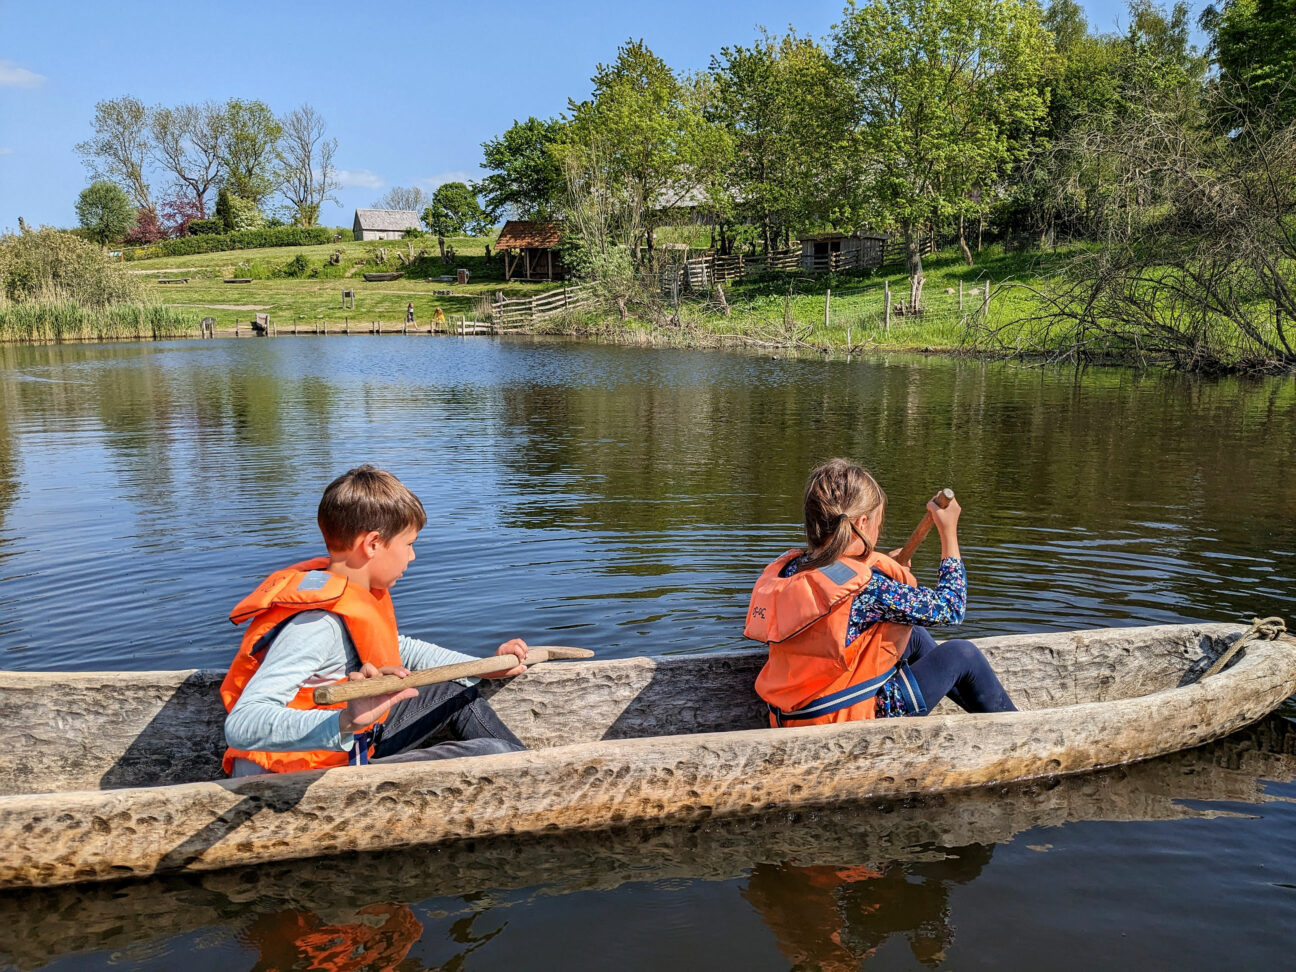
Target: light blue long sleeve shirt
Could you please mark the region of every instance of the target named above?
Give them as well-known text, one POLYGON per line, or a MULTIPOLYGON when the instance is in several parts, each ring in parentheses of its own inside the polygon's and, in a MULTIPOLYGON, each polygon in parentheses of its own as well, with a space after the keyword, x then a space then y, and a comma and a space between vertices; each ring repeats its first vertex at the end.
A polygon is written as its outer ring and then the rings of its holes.
MULTIPOLYGON (((225 734, 228 745, 235 749, 269 751, 351 750, 354 734, 339 731, 339 710, 296 710, 286 706, 302 687, 312 688, 336 682, 362 666, 341 618, 327 611, 307 611, 296 615, 282 627, 225 721, 225 734)), ((473 660, 474 656, 452 651, 435 644, 400 635, 399 648, 402 664, 413 670, 473 660)), ((464 679, 464 684, 474 684, 477 679, 464 679)))

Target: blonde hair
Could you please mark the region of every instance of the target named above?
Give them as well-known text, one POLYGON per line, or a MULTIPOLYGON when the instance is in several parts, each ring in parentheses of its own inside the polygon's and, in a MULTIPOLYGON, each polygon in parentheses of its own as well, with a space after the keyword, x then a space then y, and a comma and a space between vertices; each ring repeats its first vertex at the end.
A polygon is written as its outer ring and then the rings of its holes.
POLYGON ((855 536, 859 536, 864 545, 864 557, 872 553, 872 544, 853 529, 852 521, 863 515, 878 514, 879 522, 885 513, 886 496, 876 480, 862 467, 846 459, 834 458, 823 463, 811 472, 804 491, 804 514, 807 543, 807 556, 802 565, 802 569, 812 569, 828 565, 842 556, 855 536))
POLYGON ((376 531, 385 542, 410 529, 420 530, 426 525, 426 515, 420 500, 392 474, 367 464, 352 469, 338 477, 326 487, 318 508, 317 522, 329 551, 347 551, 361 534, 376 531))

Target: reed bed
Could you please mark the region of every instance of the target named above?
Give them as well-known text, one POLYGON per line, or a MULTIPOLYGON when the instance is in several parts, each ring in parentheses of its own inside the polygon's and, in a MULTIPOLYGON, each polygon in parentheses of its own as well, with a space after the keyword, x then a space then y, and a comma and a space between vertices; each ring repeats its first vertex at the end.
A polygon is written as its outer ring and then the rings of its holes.
POLYGON ((194 312, 153 303, 129 302, 100 307, 88 307, 71 300, 40 299, 22 302, 0 302, 0 342, 53 342, 87 340, 128 340, 173 338, 200 333, 200 316, 194 312))

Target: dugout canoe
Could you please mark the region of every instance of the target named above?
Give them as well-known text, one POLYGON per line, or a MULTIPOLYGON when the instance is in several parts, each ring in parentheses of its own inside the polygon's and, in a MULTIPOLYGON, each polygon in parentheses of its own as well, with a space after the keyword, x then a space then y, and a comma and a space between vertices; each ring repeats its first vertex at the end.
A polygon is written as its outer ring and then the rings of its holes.
MULTIPOLYGON (((746 881, 757 864, 823 869, 869 864, 876 868, 961 858, 969 850, 989 855, 991 847, 1038 828, 1054 828, 1075 822, 1164 821, 1238 814, 1238 803, 1256 806, 1292 799, 1269 791, 1296 780, 1296 724, 1276 715, 1214 743, 1153 760, 1054 779, 884 801, 866 800, 829 807, 713 819, 699 824, 641 824, 595 831, 489 838, 432 847, 281 862, 116 883, 98 883, 0 891, 0 965, 34 970, 79 953, 169 954, 168 938, 206 933, 219 926, 242 940, 258 919, 287 912, 328 917, 328 924, 363 922, 375 905, 463 897, 464 916, 507 908, 544 898, 663 881, 746 881)), ((874 894, 891 893, 881 884, 874 894)))
POLYGON ((525 753, 217 781, 224 711, 217 696, 220 672, 0 673, 0 703, 22 720, 0 755, 0 887, 45 886, 446 843, 459 840, 755 813, 767 809, 897 797, 1084 772, 1166 754, 1212 741, 1261 718, 1296 691, 1296 638, 1251 642, 1221 673, 1201 676, 1245 629, 1241 625, 1190 624, 1006 636, 979 640, 1022 712, 968 716, 942 705, 931 717, 785 729, 768 729, 752 688, 763 650, 549 664, 505 683, 485 683, 499 714, 532 749, 525 753))

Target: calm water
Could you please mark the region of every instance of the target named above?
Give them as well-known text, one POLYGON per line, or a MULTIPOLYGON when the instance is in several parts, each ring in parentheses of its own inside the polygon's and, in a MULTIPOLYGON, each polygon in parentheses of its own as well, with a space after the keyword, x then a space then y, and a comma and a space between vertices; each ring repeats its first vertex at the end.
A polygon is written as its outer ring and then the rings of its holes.
MULTIPOLYGON (((224 615, 268 571, 316 552, 313 516, 321 487, 345 468, 366 460, 392 469, 423 498, 430 520, 395 598, 404 631, 481 654, 509 636, 592 647, 605 657, 738 647, 749 586, 764 564, 796 542, 800 486, 813 462, 838 453, 859 458, 877 473, 890 497, 888 536, 899 546, 936 488, 952 485, 965 508, 961 534, 971 580, 969 635, 1274 614, 1296 619, 1296 381, 1196 381, 1112 370, 1073 374, 941 360, 827 362, 554 343, 351 337, 0 349, 0 666, 24 670, 225 667, 238 640, 224 615)), ((305 968, 331 947, 352 957, 333 968, 719 968, 1090 967, 1093 963, 1290 966, 1296 938, 1296 735, 1281 715, 1211 748, 1079 781, 898 807, 865 806, 732 824, 273 868, 117 888, 0 897, 12 933, 0 958, 23 968, 305 968)), ((934 574, 935 542, 917 558, 920 578, 934 574)))

